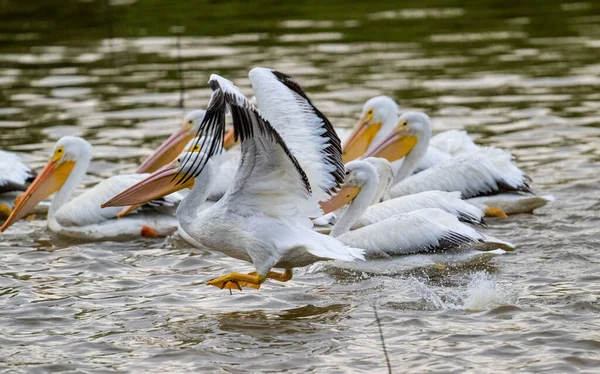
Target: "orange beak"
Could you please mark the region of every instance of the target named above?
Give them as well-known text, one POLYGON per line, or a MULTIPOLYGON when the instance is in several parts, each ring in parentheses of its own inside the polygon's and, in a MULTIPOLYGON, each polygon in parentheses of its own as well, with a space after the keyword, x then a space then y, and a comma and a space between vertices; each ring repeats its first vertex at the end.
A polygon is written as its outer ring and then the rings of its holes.
POLYGON ((177 177, 178 170, 172 163, 161 168, 146 178, 101 205, 101 208, 117 206, 136 206, 134 207, 128 207, 124 210, 120 212, 120 216, 125 214, 136 208, 138 204, 143 204, 149 201, 162 197, 180 190, 184 188, 191 188, 193 185, 193 177, 186 184, 177 184, 177 177))
POLYGON ((371 123, 372 117, 365 113, 358 121, 351 135, 344 143, 343 148, 342 157, 344 164, 353 160, 360 158, 367 150, 373 139, 381 127, 381 122, 371 123))
POLYGON ((339 190, 337 194, 327 201, 319 203, 324 214, 330 213, 351 202, 360 192, 362 188, 355 186, 344 186, 339 190))
POLYGON ((70 174, 75 164, 74 160, 61 162, 50 160, 38 175, 26 191, 15 199, 14 208, 10 215, 0 229, 0 232, 3 232, 16 221, 24 217, 40 202, 60 189, 70 174))
POLYGON ((195 134, 191 131, 191 127, 183 125, 157 148, 155 152, 144 161, 137 170, 136 173, 151 173, 174 160, 184 149, 184 148, 189 141, 194 138, 195 134))
POLYGON ((363 156, 363 158, 372 157, 379 157, 384 158, 391 162, 398 160, 406 156, 414 147, 418 141, 418 137, 407 135, 404 129, 397 127, 385 138, 380 141, 373 149, 363 156))

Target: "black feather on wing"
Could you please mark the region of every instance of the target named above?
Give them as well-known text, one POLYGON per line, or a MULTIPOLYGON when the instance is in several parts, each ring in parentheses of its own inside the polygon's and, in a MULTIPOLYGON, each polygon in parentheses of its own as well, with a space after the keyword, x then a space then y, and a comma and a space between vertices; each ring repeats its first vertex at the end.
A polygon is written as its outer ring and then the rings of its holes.
POLYGON ((333 126, 326 116, 317 108, 313 104, 301 87, 292 77, 278 71, 273 70, 272 72, 279 81, 291 90, 307 101, 315 115, 321 119, 325 130, 321 136, 327 139, 328 146, 325 150, 326 154, 326 162, 334 166, 336 168, 331 172, 337 184, 329 191, 330 194, 336 191, 344 180, 345 174, 344 165, 342 161, 342 151, 341 142, 333 126))
MULTIPOLYGON (((222 144, 225 133, 225 116, 227 109, 231 111, 233 120, 234 136, 243 144, 247 140, 259 135, 264 136, 269 140, 280 146, 299 174, 308 193, 312 192, 310 183, 304 171, 279 134, 251 103, 242 95, 223 91, 217 80, 210 80, 210 86, 214 90, 204 118, 196 135, 198 137, 194 147, 200 142, 200 148, 207 156, 202 158, 196 158, 188 176, 183 175, 178 183, 184 183, 193 177, 197 177, 203 170, 209 158, 222 149, 222 144)), ((189 155, 182 160, 182 165, 190 161, 189 155)))
MULTIPOLYGON (((225 133, 225 121, 226 105, 223 93, 220 89, 214 91, 211 96, 207 110, 196 134, 197 137, 193 147, 198 146, 207 157, 199 157, 195 158, 188 174, 182 176, 176 184, 186 183, 192 178, 197 177, 202 171, 210 158, 222 149, 222 145, 225 133)), ((181 162, 181 165, 185 165, 190 161, 191 155, 188 153, 181 162)), ((179 173, 174 177, 176 178, 181 174, 179 173)))

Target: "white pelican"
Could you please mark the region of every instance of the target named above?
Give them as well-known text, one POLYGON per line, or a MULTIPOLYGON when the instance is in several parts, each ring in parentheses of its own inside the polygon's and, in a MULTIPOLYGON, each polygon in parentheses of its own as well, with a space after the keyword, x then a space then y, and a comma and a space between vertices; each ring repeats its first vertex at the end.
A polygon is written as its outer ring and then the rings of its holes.
POLYGON ((380 204, 370 205, 377 189, 376 183, 372 183, 378 179, 376 169, 369 162, 353 161, 346 165, 347 180, 339 193, 323 205, 326 209, 348 203, 347 209, 342 213, 330 234, 351 246, 365 249, 366 258, 423 252, 456 247, 473 246, 482 249, 494 249, 513 250, 514 245, 486 235, 460 222, 456 216, 461 216, 475 223, 481 223, 482 212, 477 208, 460 200, 458 196, 459 203, 442 192, 436 190, 428 199, 418 195, 410 196, 408 200, 396 199, 387 201, 387 207, 380 204), (426 209, 418 209, 419 205, 426 209))
MULTIPOLYGON (((92 146, 82 138, 70 136, 64 136, 56 143, 49 161, 25 192, 15 200, 15 208, 0 230, 2 232, 15 222, 26 215, 42 200, 54 193, 48 215, 48 226, 50 230, 64 236, 87 239, 97 239, 131 237, 146 235, 166 235, 177 229, 177 221, 175 217, 155 212, 143 211, 120 220, 115 219, 120 208, 101 209, 100 204, 110 197, 146 177, 139 174, 114 176, 102 181, 82 194, 70 200, 71 195, 86 174, 92 155, 92 146)), ((167 197, 162 204, 155 202, 154 204, 169 206, 174 204, 177 198, 173 200, 167 197)))
POLYGON ((232 257, 253 263, 256 272, 248 274, 234 272, 207 282, 220 288, 239 289, 244 286, 258 289, 267 278, 286 281, 292 278, 292 268, 306 266, 319 260, 334 259, 350 261, 363 258, 363 250, 349 247, 336 239, 313 231, 310 218, 322 215, 319 200, 327 200, 343 179, 343 168, 340 143, 330 122, 315 108, 297 83, 283 73, 256 67, 248 74, 261 111, 251 104, 232 83, 216 75, 212 75, 209 83, 214 90, 201 131, 209 135, 224 134, 224 120, 226 109, 232 114, 235 133, 241 143, 241 161, 233 183, 221 200, 207 210, 198 211, 198 207, 206 200, 215 177, 215 168, 207 148, 201 149, 208 154, 198 163, 191 162, 189 153, 181 160, 184 168, 175 166, 157 173, 107 202, 105 206, 128 205, 143 202, 174 188, 178 182, 186 182, 195 177, 194 187, 181 203, 177 211, 180 224, 184 231, 197 242, 208 249, 222 252, 232 257), (275 273, 271 268, 285 268, 285 273, 275 273))
MULTIPOLYGON (((204 118, 206 110, 195 110, 190 112, 184 117, 182 125, 153 152, 139 167, 135 172, 139 174, 144 173, 150 173, 171 162, 189 146, 189 142, 195 138, 197 133, 204 118)), ((231 148, 235 143, 233 131, 229 131, 225 136, 223 143, 223 147, 227 150, 231 148)))
MULTIPOLYGON (((219 168, 216 179, 213 183, 212 189, 206 204, 203 204, 207 207, 220 199, 228 187, 232 184, 233 176, 239 163, 239 154, 238 147, 226 152, 223 146, 214 149, 213 161, 219 168), (226 172, 221 172, 224 168, 226 172)), ((184 153, 195 153, 200 152, 202 146, 213 142, 213 137, 193 137, 184 148, 184 153)), ((192 184, 180 186, 181 192, 175 191, 167 197, 172 201, 176 209, 180 201, 187 193, 186 186, 191 188, 192 184)), ((122 218, 145 204, 137 204, 125 207, 120 211, 117 217, 122 218)), ((163 158, 159 153, 158 157, 163 158)), ((141 181, 146 175, 140 178, 141 181)), ((159 152, 157 151, 151 158, 159 152)), ((194 159, 197 157, 194 154, 194 159)), ((160 199, 164 198, 161 195, 160 199)))
MULTIPOLYGON (((393 99, 387 96, 378 96, 368 100, 363 106, 362 113, 353 131, 344 143, 343 152, 343 159, 345 163, 356 159, 373 150, 376 144, 391 133, 396 124, 400 112, 398 106, 393 99)), ((473 151, 479 148, 464 130, 448 130, 433 136, 425 154, 415 171, 419 172, 459 154, 473 151)), ((397 160, 392 163, 394 171, 399 170, 403 160, 397 160)))
MULTIPOLYGON (((412 175, 426 151, 431 134, 431 125, 428 116, 423 113, 407 112, 402 115, 393 131, 372 149, 366 156, 384 157, 392 162, 404 156, 402 164, 395 176, 395 183, 390 190, 390 197, 398 197, 431 190, 460 191, 464 199, 507 193, 512 197, 505 196, 508 200, 528 199, 537 202, 536 208, 545 205, 548 200, 532 194, 529 184, 531 180, 525 173, 512 163, 512 156, 502 150, 491 147, 481 147, 477 151, 460 154, 417 174, 412 175)), ((476 203, 488 205, 487 214, 505 216, 502 206, 495 206, 491 203, 504 201, 496 198, 489 203, 481 199, 476 203)), ((527 209, 533 205, 529 204, 527 209)))
POLYGON ((363 160, 355 160, 346 165, 347 176, 344 190, 326 204, 322 204, 323 209, 327 211, 337 209, 337 210, 313 221, 321 232, 326 231, 326 227, 335 222, 344 211, 346 202, 353 201, 362 188, 372 189, 376 185, 375 197, 362 215, 356 220, 350 229, 356 229, 382 220, 394 216, 425 208, 438 208, 454 215, 462 222, 485 226, 483 219, 484 210, 462 200, 460 192, 432 191, 426 191, 419 193, 395 198, 382 201, 382 197, 387 191, 393 178, 390 164, 386 159, 370 157, 363 160), (376 170, 376 175, 370 169, 365 163, 371 164, 376 170))

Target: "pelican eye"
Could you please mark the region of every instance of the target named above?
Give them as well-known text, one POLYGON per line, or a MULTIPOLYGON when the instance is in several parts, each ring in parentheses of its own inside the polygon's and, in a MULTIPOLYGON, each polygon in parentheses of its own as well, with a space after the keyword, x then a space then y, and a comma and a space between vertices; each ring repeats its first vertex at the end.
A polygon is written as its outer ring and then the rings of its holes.
POLYGON ((64 151, 64 147, 60 146, 62 147, 60 147, 56 149, 52 159, 55 161, 57 161, 63 157, 64 151))
POLYGON ((408 125, 408 121, 407 120, 403 120, 400 124, 402 125, 400 126, 406 127, 408 125))

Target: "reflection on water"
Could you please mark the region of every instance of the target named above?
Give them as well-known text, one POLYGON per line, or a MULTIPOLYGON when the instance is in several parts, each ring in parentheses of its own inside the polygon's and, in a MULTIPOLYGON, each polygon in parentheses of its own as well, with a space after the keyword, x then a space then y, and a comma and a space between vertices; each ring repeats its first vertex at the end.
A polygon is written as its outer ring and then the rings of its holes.
POLYGON ((393 367, 398 371, 490 372, 519 370, 564 372, 597 369, 599 297, 598 221, 600 142, 600 63, 600 6, 594 2, 533 1, 517 4, 482 1, 467 5, 454 1, 367 2, 350 6, 344 1, 301 4, 258 0, 249 3, 129 1, 56 2, 45 0, 28 3, 4 1, 0 9, 5 16, 0 31, 0 148, 20 152, 28 163, 39 169, 56 139, 66 134, 85 136, 95 147, 94 161, 85 182, 88 186, 112 174, 131 171, 177 126, 181 117, 179 69, 183 69, 185 110, 204 107, 211 92, 205 83, 212 72, 231 78, 247 94, 252 94, 246 72, 253 66, 269 66, 295 76, 344 137, 367 98, 384 93, 395 97, 403 109, 423 109, 432 115, 436 131, 465 127, 480 144, 500 146, 515 154, 518 163, 534 178, 536 190, 555 195, 558 200, 534 214, 490 222, 490 234, 516 242, 519 251, 501 256, 486 255, 469 258, 418 256, 365 265, 319 264, 298 271, 289 284, 268 283, 258 292, 229 293, 204 286, 203 282, 228 270, 251 271, 248 265, 216 254, 190 248, 178 239, 91 243, 67 241, 48 232, 42 219, 18 223, 0 240, 0 339, 2 346, 0 366, 19 372, 78 371, 149 372, 206 371, 291 372, 326 371, 382 372, 385 365, 371 305, 377 303, 393 367), (178 40, 171 27, 180 25, 186 29, 178 40))

